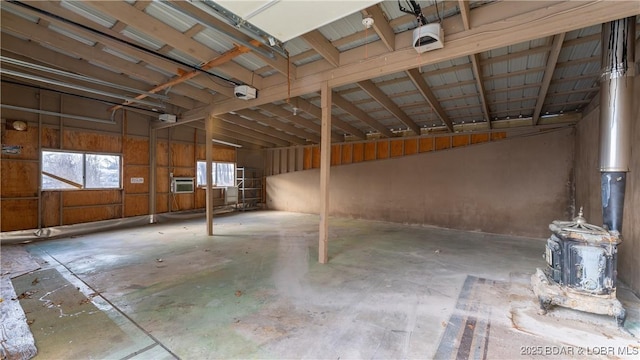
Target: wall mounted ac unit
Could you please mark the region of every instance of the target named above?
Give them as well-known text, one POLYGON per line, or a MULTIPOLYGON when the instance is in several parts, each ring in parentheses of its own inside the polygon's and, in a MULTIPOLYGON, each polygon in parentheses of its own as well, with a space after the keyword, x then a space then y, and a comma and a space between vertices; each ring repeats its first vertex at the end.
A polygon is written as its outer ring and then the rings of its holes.
POLYGON ((194 178, 180 177, 175 177, 171 179, 171 193, 193 193, 195 186, 194 182, 194 178))
POLYGON ((413 46, 418 53, 422 53, 428 51, 438 49, 444 47, 444 33, 442 28, 439 23, 434 23, 421 26, 413 30, 413 46))

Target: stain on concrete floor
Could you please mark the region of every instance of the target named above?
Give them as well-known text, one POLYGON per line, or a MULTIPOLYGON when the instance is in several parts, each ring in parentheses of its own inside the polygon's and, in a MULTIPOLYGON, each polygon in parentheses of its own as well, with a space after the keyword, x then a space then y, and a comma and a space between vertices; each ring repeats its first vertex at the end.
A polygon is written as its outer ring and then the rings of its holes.
MULTIPOLYGON (((173 358, 194 359, 223 358, 536 358, 521 351, 531 346, 583 346, 586 334, 589 346, 628 345, 638 350, 638 340, 617 330, 613 319, 560 309, 545 316, 537 315, 537 302, 523 280, 542 265, 543 240, 368 221, 336 218, 330 221, 329 264, 317 264, 318 216, 266 211, 216 217, 213 237, 206 237, 203 219, 114 231, 26 245, 32 255, 50 262, 51 266, 13 280, 16 288, 29 289, 34 277, 47 280, 37 284, 45 293, 57 289, 64 303, 74 305, 62 313, 82 315, 59 318, 60 309, 43 306, 42 300, 22 299, 21 304, 30 317, 41 313, 31 327, 41 354, 36 358, 173 358), (470 278, 475 282, 470 296, 461 296, 470 278), (450 347, 441 351, 443 341, 450 342, 448 332, 456 334, 450 347)), ((618 289, 629 311, 628 328, 638 336, 639 300, 631 292, 618 289)))

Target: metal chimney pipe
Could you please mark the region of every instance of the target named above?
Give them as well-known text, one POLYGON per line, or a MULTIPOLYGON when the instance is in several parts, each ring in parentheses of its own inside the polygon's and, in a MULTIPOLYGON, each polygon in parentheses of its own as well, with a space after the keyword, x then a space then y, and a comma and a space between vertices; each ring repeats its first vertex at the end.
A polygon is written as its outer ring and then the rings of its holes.
POLYGON ((635 47, 635 27, 636 21, 635 16, 606 23, 602 25, 602 72, 600 80, 600 163, 603 217, 604 228, 619 235, 622 229, 622 225, 626 174, 629 170, 629 166, 631 150, 631 127, 633 96, 633 86, 635 47))

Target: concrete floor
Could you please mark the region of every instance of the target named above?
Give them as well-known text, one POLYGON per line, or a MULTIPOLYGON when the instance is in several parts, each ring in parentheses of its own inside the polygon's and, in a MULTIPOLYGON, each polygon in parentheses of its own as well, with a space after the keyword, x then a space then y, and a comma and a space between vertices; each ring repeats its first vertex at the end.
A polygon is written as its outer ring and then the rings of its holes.
POLYGON ((618 286, 618 296, 628 310, 627 333, 618 330, 612 318, 558 308, 541 316, 529 284, 530 275, 543 264, 543 240, 348 219, 330 219, 329 264, 317 264, 318 216, 268 211, 232 214, 215 218, 214 237, 206 237, 203 219, 112 231, 26 245, 27 250, 42 268, 12 280, 39 350, 36 359, 111 359, 304 358, 384 358, 455 358, 459 359, 532 358, 636 358, 640 352, 640 300, 624 286, 618 286))

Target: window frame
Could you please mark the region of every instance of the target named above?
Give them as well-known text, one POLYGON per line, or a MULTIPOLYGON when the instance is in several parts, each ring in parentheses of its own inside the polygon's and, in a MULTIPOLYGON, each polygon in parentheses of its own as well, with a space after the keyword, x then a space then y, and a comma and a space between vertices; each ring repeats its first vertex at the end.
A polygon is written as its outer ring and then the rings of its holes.
MULTIPOLYGON (((237 163, 232 161, 212 161, 212 172, 214 172, 215 164, 232 164, 234 168, 233 169, 233 176, 232 185, 222 185, 214 184, 213 189, 218 188, 237 187, 237 163)), ((204 163, 206 168, 206 160, 196 160, 196 177, 195 175, 196 182, 196 188, 207 188, 206 179, 204 184, 199 184, 198 167, 198 163, 204 163)), ((212 174, 213 179, 215 183, 214 173, 212 174)))
POLYGON ((100 190, 123 190, 124 186, 123 173, 123 156, 121 153, 103 152, 59 149, 45 148, 40 148, 40 174, 39 183, 41 191, 82 191, 89 190, 87 191, 100 190), (51 152, 71 154, 82 154, 82 188, 43 188, 43 176, 48 176, 43 173, 44 165, 44 152, 51 152), (95 155, 116 156, 119 158, 118 165, 118 174, 119 182, 118 187, 92 187, 88 188, 86 185, 87 181, 86 172, 87 174, 86 155, 95 155))

